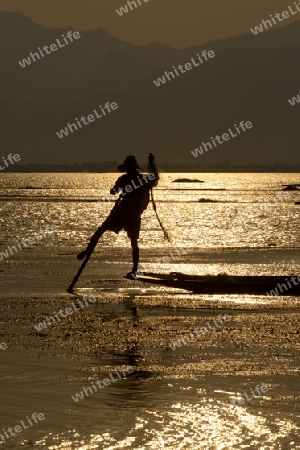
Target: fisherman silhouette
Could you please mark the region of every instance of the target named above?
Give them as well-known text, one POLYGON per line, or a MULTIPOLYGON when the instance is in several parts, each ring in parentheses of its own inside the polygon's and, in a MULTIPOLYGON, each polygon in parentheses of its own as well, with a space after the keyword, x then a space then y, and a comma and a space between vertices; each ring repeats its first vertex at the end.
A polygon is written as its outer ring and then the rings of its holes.
POLYGON ((90 241, 85 250, 76 256, 80 260, 92 253, 100 237, 107 231, 113 231, 118 234, 123 228, 131 241, 133 265, 131 272, 127 273, 126 278, 135 279, 138 271, 139 255, 139 251, 138 242, 141 225, 141 215, 147 209, 150 199, 150 190, 158 184, 159 177, 153 154, 149 152, 148 161, 148 174, 141 174, 138 170, 142 170, 138 165, 136 158, 132 155, 128 155, 120 166, 118 166, 118 170, 127 173, 118 178, 114 186, 109 192, 113 195, 120 192, 120 195, 106 220, 102 224, 91 237, 90 241))

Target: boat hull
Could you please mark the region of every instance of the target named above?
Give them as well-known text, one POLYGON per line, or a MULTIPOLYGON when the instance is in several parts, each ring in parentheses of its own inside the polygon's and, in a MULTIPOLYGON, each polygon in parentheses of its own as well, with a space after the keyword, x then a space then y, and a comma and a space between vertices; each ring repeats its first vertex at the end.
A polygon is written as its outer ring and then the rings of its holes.
POLYGON ((295 280, 296 286, 291 280, 292 276, 202 276, 190 276, 182 274, 173 274, 168 275, 158 274, 149 274, 146 276, 138 276, 138 280, 142 282, 176 288, 183 289, 194 293, 211 294, 242 294, 280 296, 300 296, 300 283, 295 275, 295 280))

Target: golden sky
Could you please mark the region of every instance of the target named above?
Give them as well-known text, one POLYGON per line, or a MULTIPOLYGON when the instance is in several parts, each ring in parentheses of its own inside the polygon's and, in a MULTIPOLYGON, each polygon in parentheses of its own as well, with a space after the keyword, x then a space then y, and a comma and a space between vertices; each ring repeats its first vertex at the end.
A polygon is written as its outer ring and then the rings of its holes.
MULTIPOLYGON (((180 48, 209 41, 250 32, 250 28, 256 25, 263 19, 268 19, 270 14, 287 10, 289 6, 294 7, 294 0, 150 0, 146 3, 140 0, 143 5, 120 17, 115 10, 126 4, 126 0, 0 0, 0 10, 20 12, 42 25, 51 28, 73 28, 77 30, 82 30, 104 28, 111 34, 123 40, 141 45, 154 41, 180 48)), ((283 21, 282 26, 300 19, 300 13, 291 18, 283 21)))

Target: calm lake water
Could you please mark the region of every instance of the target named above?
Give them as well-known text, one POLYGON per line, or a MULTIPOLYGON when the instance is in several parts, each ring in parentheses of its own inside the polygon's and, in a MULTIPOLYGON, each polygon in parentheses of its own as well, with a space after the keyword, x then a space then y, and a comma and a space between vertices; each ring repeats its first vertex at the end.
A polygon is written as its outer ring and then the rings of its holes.
MULTIPOLYGON (((300 198, 300 192, 282 192, 283 184, 300 183, 300 174, 162 174, 160 183, 154 194, 161 219, 172 236, 174 245, 187 245, 201 250, 208 249, 243 248, 271 248, 285 249, 299 246, 299 208, 293 204, 300 198), (203 183, 175 183, 171 181, 179 177, 197 178, 206 181, 203 183), (210 200, 215 203, 199 202, 200 199, 210 200), (221 192, 213 189, 226 189, 221 192)), ((110 202, 96 202, 109 196, 109 190, 119 174, 9 174, 1 173, 0 177, 1 223, 1 245, 2 249, 14 241, 40 231, 45 223, 57 223, 59 230, 53 239, 44 243, 43 247, 51 245, 55 242, 64 251, 72 253, 74 245, 78 246, 81 239, 86 240, 92 230, 104 220, 112 206, 110 202)), ((155 248, 165 246, 162 234, 152 210, 150 206, 143 216, 141 239, 141 246, 155 248)), ((107 233, 102 239, 105 246, 128 246, 126 235, 107 233)))
MULTIPOLYGON (((95 449, 248 449, 299 449, 299 328, 299 298, 283 297, 193 295, 180 291, 127 281, 122 277, 131 267, 131 252, 126 233, 104 235, 78 283, 75 297, 65 291, 80 265, 75 256, 84 248, 90 236, 106 217, 114 203, 100 200, 106 198, 119 174, 18 174, 0 173, 1 243, 0 280, 2 296, 0 313, 2 341, 8 342, 8 349, 0 352, 2 366, 0 432, 17 425, 35 412, 44 414, 46 419, 3 442, 0 437, 0 448, 15 449, 21 448, 86 450, 95 449), (227 326, 174 351, 169 346, 175 339, 210 321, 221 313, 230 314, 231 320, 227 326), (37 334, 33 326, 84 295, 94 295, 96 303, 37 334), (133 366, 135 372, 75 403, 71 396, 124 366, 133 366), (41 233, 47 224, 56 224, 58 229, 31 246, 5 256, 5 252, 25 239, 41 233), (246 404, 233 407, 229 402, 263 382, 269 387, 267 393, 246 404), (217 408, 227 406, 227 414, 220 416, 217 408)), ((196 275, 226 273, 236 275, 298 275, 300 267, 300 207, 294 204, 300 200, 300 191, 282 192, 283 184, 300 184, 300 174, 162 174, 159 186, 154 191, 158 213, 172 240, 171 244, 166 243, 151 206, 143 215, 140 239, 141 263, 146 271, 164 273, 177 271, 196 275), (187 253, 162 263, 159 259, 183 247, 189 247, 187 253), (198 178, 205 183, 173 183, 174 178, 198 178)))

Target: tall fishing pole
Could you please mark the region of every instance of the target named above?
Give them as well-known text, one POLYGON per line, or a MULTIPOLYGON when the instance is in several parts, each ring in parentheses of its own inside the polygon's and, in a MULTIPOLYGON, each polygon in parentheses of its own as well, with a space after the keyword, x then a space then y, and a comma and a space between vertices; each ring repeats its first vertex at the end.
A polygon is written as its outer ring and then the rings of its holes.
POLYGON ((164 238, 170 243, 171 243, 171 240, 169 235, 167 231, 164 227, 161 220, 158 215, 156 205, 154 200, 153 191, 151 187, 151 201, 153 208, 154 211, 157 219, 162 230, 164 234, 164 238))
MULTIPOLYGON (((158 215, 153 193, 153 188, 152 186, 150 190, 151 194, 151 202, 157 219, 162 230, 164 234, 164 238, 171 244, 171 240, 167 231, 164 227, 162 222, 158 215)), ((156 165, 154 161, 154 155, 151 153, 149 153, 148 158, 148 167, 147 165, 148 172, 152 172, 153 168, 156 173, 158 178, 159 178, 158 174, 158 170, 156 165)))

